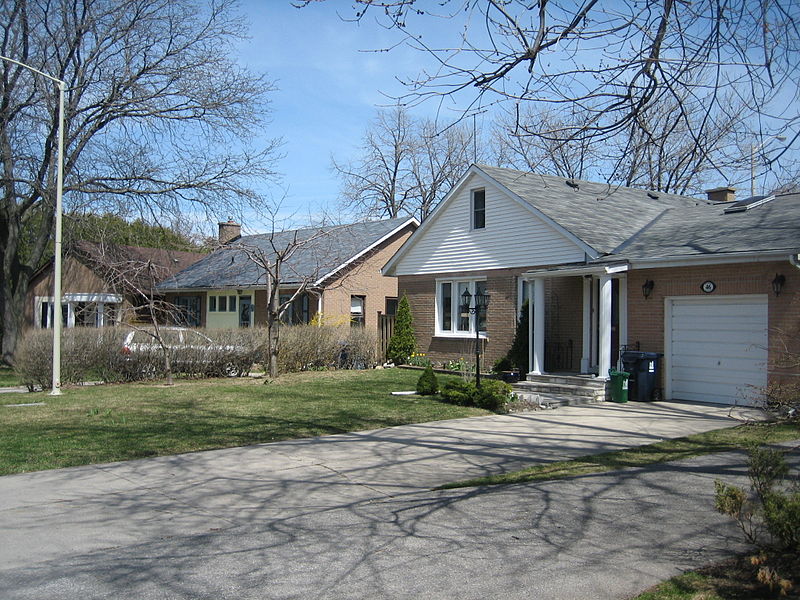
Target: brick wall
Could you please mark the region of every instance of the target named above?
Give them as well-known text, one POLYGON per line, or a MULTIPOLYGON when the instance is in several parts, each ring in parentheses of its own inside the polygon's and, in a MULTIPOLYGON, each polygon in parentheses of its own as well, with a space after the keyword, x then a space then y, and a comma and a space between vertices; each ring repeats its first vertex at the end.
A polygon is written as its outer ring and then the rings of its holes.
POLYGON ((562 277, 545 279, 545 371, 557 372, 564 371, 579 371, 582 348, 582 321, 583 285, 581 277, 562 277))
POLYGON ((385 312, 386 298, 398 298, 398 283, 396 277, 384 277, 379 271, 399 249, 412 233, 412 227, 408 227, 396 234, 379 247, 349 266, 341 276, 326 287, 323 298, 323 314, 329 317, 350 318, 351 302, 351 295, 365 296, 365 326, 368 330, 377 332, 378 322, 378 312, 385 312))
POLYGON ((664 322, 665 298, 673 296, 708 296, 699 288, 703 282, 709 280, 717 285, 711 296, 758 294, 768 294, 769 358, 770 365, 768 369, 770 383, 780 378, 798 378, 798 369, 777 369, 775 363, 783 353, 783 341, 786 340, 795 351, 800 351, 800 271, 785 261, 764 263, 743 263, 723 265, 636 270, 628 273, 628 339, 630 343, 639 342, 642 349, 647 351, 664 352, 664 322), (773 293, 771 283, 777 273, 783 274, 786 279, 783 292, 778 297, 773 293), (649 279, 654 281, 654 287, 651 297, 645 300, 642 294, 642 284, 649 279))
POLYGON ((488 338, 483 344, 482 371, 488 370, 494 362, 506 354, 511 345, 516 327, 517 299, 517 277, 529 269, 504 269, 500 270, 448 273, 420 276, 399 276, 399 294, 407 294, 412 308, 415 334, 419 351, 426 353, 431 360, 437 363, 464 358, 471 363, 474 356, 474 338, 455 338, 435 337, 435 301, 436 279, 450 276, 467 277, 487 277, 487 292, 490 296, 490 303, 487 313, 487 326, 488 338))

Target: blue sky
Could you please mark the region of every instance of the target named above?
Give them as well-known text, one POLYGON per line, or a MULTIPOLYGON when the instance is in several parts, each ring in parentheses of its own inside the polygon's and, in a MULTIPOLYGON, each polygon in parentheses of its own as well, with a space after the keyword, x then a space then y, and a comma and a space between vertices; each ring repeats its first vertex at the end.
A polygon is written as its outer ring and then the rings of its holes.
MULTIPOLYGON (((283 214, 297 213, 298 224, 308 220, 308 213, 316 214, 322 209, 334 210, 337 200, 340 182, 331 170, 331 156, 344 160, 356 158, 364 130, 375 115, 376 107, 393 103, 386 94, 402 95, 404 88, 396 79, 396 75, 415 75, 425 57, 421 53, 401 47, 390 53, 364 52, 394 44, 399 40, 398 33, 381 28, 370 18, 359 24, 341 21, 340 16, 352 15, 349 2, 327 1, 296 10, 287 0, 248 0, 242 3, 241 9, 250 26, 250 39, 240 46, 240 62, 253 70, 266 73, 275 82, 278 89, 271 94, 272 122, 266 133, 267 137, 282 137, 285 143, 282 149, 285 156, 277 166, 284 178, 281 186, 270 186, 264 190, 278 200, 286 190, 282 206, 283 214)), ((414 114, 423 115, 436 110, 432 104, 415 109, 414 114)))
MULTIPOLYGON (((401 96, 406 89, 396 78, 414 78, 424 67, 433 68, 431 56, 402 45, 399 31, 382 28, 369 14, 359 23, 345 22, 339 16, 352 17, 354 9, 348 0, 317 1, 302 9, 294 8, 289 0, 242 0, 240 11, 250 27, 250 39, 240 44, 236 51, 242 64, 257 72, 264 73, 275 82, 277 89, 271 95, 272 121, 264 133, 265 139, 280 137, 285 141, 281 152, 285 155, 276 166, 282 177, 282 183, 265 185, 260 191, 272 201, 283 199, 279 218, 293 216, 291 223, 297 226, 306 224, 324 211, 335 214, 340 182, 331 169, 331 156, 342 162, 357 158, 364 131, 374 118, 377 107, 391 105, 393 96, 401 96), (368 52, 395 46, 391 52, 368 52)), ((450 20, 422 19, 409 26, 439 47, 456 45, 459 32, 450 20)), ((410 110, 416 117, 437 117, 437 105, 432 101, 410 110)), ((244 226, 251 231, 263 230, 269 224, 247 216, 244 226)), ((439 113, 441 121, 449 122, 459 113, 454 106, 439 113)), ((720 185, 724 181, 709 181, 709 187, 720 185)), ((491 115, 486 114, 483 125, 488 126, 491 115)), ((747 187, 745 182, 740 182, 739 189, 747 187)))

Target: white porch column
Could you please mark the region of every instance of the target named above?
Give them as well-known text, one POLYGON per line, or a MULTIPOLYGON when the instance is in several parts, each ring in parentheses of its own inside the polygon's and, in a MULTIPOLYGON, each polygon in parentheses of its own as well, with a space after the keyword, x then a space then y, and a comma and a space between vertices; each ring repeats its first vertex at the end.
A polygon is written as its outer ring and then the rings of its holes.
POLYGON ((605 275, 600 277, 599 300, 599 321, 598 376, 603 379, 608 379, 608 372, 611 367, 611 343, 612 337, 611 333, 612 307, 612 277, 605 275))
POLYGON ((544 364, 545 320, 545 304, 544 283, 544 279, 534 279, 532 282, 533 290, 531 307, 532 305, 533 313, 530 323, 532 324, 532 342, 530 346, 531 357, 530 364, 530 372, 534 374, 540 374, 544 373, 544 364))
POLYGON ((592 299, 591 294, 592 280, 590 275, 582 278, 583 285, 582 324, 582 353, 580 365, 580 372, 585 374, 590 372, 591 363, 590 359, 591 355, 591 307, 592 299))

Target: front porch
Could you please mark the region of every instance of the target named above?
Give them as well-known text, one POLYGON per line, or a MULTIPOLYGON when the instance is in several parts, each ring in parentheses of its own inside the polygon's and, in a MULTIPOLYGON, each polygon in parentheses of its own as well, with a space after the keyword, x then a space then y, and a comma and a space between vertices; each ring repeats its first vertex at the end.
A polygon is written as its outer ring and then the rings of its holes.
POLYGON ((617 364, 621 345, 627 344, 627 265, 617 265, 606 267, 572 267, 528 272, 522 277, 520 294, 521 304, 528 301, 529 337, 529 359, 527 383, 536 383, 543 394, 558 393, 556 387, 563 386, 563 392, 578 391, 578 396, 597 398, 605 395, 605 385, 609 370, 617 364))

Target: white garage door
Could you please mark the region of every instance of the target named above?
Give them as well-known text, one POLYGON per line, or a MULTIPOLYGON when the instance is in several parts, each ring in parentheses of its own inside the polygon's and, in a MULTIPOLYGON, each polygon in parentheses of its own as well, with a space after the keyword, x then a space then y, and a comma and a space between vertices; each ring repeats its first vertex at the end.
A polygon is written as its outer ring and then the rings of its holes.
POLYGON ((726 404, 753 404, 755 388, 765 386, 767 382, 767 337, 768 309, 766 296, 755 295, 742 297, 703 297, 688 299, 672 299, 668 301, 666 381, 667 393, 670 398, 726 404))

